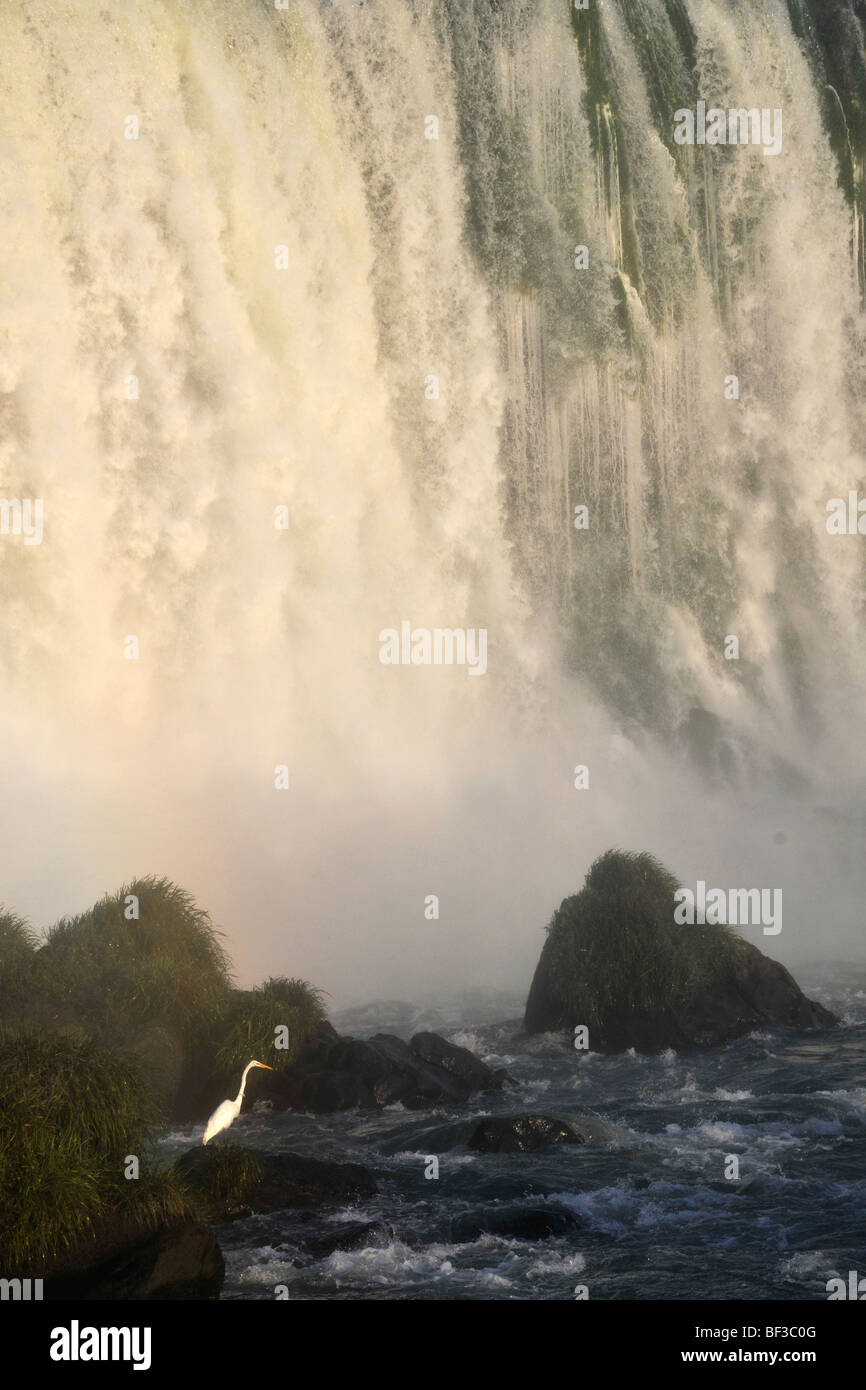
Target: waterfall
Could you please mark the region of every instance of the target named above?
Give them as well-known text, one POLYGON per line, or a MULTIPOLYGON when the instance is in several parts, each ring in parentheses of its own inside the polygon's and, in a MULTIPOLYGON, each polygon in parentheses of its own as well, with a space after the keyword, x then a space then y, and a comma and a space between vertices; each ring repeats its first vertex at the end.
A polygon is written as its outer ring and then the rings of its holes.
POLYGON ((858 940, 860 888, 851 854, 862 827, 864 541, 827 533, 826 502, 865 486, 863 8, 849 0, 610 0, 579 11, 566 0, 256 0, 152 0, 129 9, 33 0, 0 16, 3 132, 0 498, 43 500, 42 544, 0 535, 5 881, 7 902, 45 923, 138 872, 168 873, 186 883, 243 940, 235 954, 251 975, 285 965, 341 990, 362 979, 385 991, 417 978, 522 979, 537 954, 536 926, 609 842, 656 850, 684 874, 791 882, 790 949, 807 949, 817 913, 837 889, 839 932, 858 940), (783 152, 675 144, 674 111, 696 104, 783 111, 783 152), (489 633, 489 671, 381 664, 380 633, 402 623, 489 633), (441 920, 424 920, 424 895, 441 895, 441 920), (574 790, 574 765, 590 767, 590 792, 574 790))

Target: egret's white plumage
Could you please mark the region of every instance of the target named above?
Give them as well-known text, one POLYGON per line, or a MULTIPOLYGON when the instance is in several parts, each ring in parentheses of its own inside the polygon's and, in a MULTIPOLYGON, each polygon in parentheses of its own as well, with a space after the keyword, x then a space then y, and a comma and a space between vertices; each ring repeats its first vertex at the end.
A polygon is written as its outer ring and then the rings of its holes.
POLYGON ((240 1112, 244 1094, 247 1076, 251 1068, 256 1067, 272 1070, 271 1066, 252 1059, 244 1070, 239 1092, 235 1100, 224 1100, 215 1110, 208 1120, 204 1133, 202 1142, 205 1146, 215 1135, 232 1124, 240 1112))

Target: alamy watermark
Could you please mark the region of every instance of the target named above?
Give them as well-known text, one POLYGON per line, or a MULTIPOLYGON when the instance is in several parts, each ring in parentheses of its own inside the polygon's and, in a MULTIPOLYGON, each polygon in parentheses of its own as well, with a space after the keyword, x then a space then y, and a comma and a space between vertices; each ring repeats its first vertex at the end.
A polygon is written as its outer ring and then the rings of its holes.
POLYGON ((849 1300, 854 1301, 866 1301, 866 1278, 860 1278, 856 1270, 849 1270, 847 1285, 844 1279, 838 1276, 834 1277, 827 1281, 825 1288, 829 1301, 849 1300))
POLYGON ((826 531, 832 535, 866 535, 866 498, 861 498, 857 490, 850 490, 847 499, 833 498, 826 503, 826 531))
POLYGON ((694 109, 681 108, 674 113, 674 141, 680 145, 762 145, 764 156, 780 154, 782 147, 782 109, 728 108, 711 107, 708 111, 706 102, 699 100, 694 109))
POLYGON ((678 925, 762 925, 764 935, 778 935, 782 930, 782 889, 777 889, 707 888, 705 881, 698 880, 695 893, 688 889, 678 889, 674 895, 675 906, 674 919, 678 925))
POLYGON ((81 1326, 77 1319, 72 1319, 69 1327, 57 1326, 51 1332, 50 1358, 54 1361, 94 1361, 131 1362, 133 1371, 148 1370, 151 1365, 152 1328, 148 1327, 111 1327, 81 1326))
POLYGON ((40 545, 43 538, 43 499, 39 498, 10 499, 0 498, 0 536, 22 536, 24 545, 40 545))
POLYGON ((1 1278, 0 1283, 0 1301, 41 1301, 43 1297, 43 1279, 1 1278))
POLYGON ((411 621, 402 620, 399 632, 395 629, 383 629, 379 634, 380 649, 379 660, 382 665, 464 665, 468 667, 468 674, 478 676, 487 672, 487 629, 412 628, 411 621))

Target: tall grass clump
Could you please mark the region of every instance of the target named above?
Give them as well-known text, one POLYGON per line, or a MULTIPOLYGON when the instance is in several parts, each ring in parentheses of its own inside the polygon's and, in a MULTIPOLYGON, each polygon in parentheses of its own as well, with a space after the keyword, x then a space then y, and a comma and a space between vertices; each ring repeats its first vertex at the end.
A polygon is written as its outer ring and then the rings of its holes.
POLYGON ((179 1186, 150 1171, 141 1157, 156 1118, 152 1097, 138 1070, 125 1059, 88 1038, 4 1030, 0 1034, 0 1227, 3 1231, 0 1264, 5 1277, 43 1276, 121 1232, 139 1234, 190 1211, 179 1186), (136 1181, 125 1178, 124 1169, 128 1155, 138 1156, 142 1174, 136 1181))
POLYGON ((24 919, 0 909, 0 1017, 6 1018, 20 1014, 26 1008, 28 997, 32 996, 35 987, 37 938, 24 919))
POLYGON ((293 1063, 305 1039, 326 1017, 320 991, 300 979, 272 978, 253 990, 236 990, 221 934, 187 892, 165 878, 149 876, 133 880, 83 913, 62 919, 47 932, 41 948, 24 921, 10 914, 0 915, 0 1022, 1 1026, 90 1038, 118 1052, 145 1077, 151 1097, 159 1103, 162 1118, 199 1119, 222 1096, 234 1094, 243 1067, 254 1056, 280 1071, 293 1063))
POLYGON ((326 1017, 321 991, 303 980, 283 977, 273 977, 249 991, 233 991, 213 1021, 214 1070, 226 1084, 239 1077, 244 1067, 252 1057, 266 1062, 276 1070, 283 1070, 294 1062, 303 1043, 326 1017), (288 1030, 288 1047, 277 1047, 277 1029, 288 1030))
POLYGON ((664 1014, 729 974, 745 945, 740 937, 725 925, 679 927, 674 920, 674 894, 680 886, 676 878, 651 855, 611 850, 599 857, 590 868, 582 891, 563 901, 548 927, 545 973, 547 988, 566 1018, 593 1026, 611 1017, 664 1014))
POLYGON ((77 916, 63 919, 50 930, 39 956, 45 983, 56 1000, 70 1007, 99 1036, 110 1040, 145 1022, 161 1022, 187 1035, 199 1020, 215 1012, 232 986, 229 960, 208 914, 197 906, 189 894, 165 878, 150 876, 135 880, 101 899, 91 910, 77 916))

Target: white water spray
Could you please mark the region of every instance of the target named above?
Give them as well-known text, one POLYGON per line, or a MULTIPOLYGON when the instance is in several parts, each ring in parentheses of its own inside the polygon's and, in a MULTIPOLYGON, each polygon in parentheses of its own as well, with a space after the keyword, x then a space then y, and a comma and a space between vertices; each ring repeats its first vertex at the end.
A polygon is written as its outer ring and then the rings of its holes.
POLYGON ((865 770, 850 741, 864 713, 860 634, 863 564, 855 541, 825 535, 823 503, 862 479, 862 410, 852 386, 863 359, 850 215, 835 178, 812 79, 779 3, 732 11, 719 0, 689 0, 703 92, 785 111, 785 151, 774 161, 740 149, 680 169, 665 145, 624 11, 605 6, 605 49, 616 87, 602 117, 587 108, 594 75, 576 47, 567 4, 335 3, 251 4, 165 0, 118 12, 37 1, 2 16, 3 250, 0 495, 44 500, 43 544, 1 538, 5 901, 44 924, 142 872, 178 879, 224 924, 243 977, 301 973, 336 991, 386 993, 444 982, 528 982, 545 917, 608 844, 654 850, 687 879, 788 884, 784 949, 808 948, 829 892, 840 943, 858 939, 857 891, 813 811, 855 799, 865 770), (488 630, 488 674, 380 664, 379 632, 407 620, 420 627, 488 630), (745 678, 724 664, 725 634, 739 634, 745 678), (588 245, 592 274, 578 286, 575 243, 588 245), (696 727, 703 775, 681 762, 696 727), (591 791, 573 789, 575 764, 590 766, 591 791), (722 395, 730 371, 744 386, 736 406, 722 395), (590 532, 572 527, 574 505, 589 507, 590 532), (424 919, 426 895, 440 896, 439 921, 424 919), (630 260, 629 225, 638 227, 639 267, 630 260), (783 779, 809 788, 791 803, 783 779))

